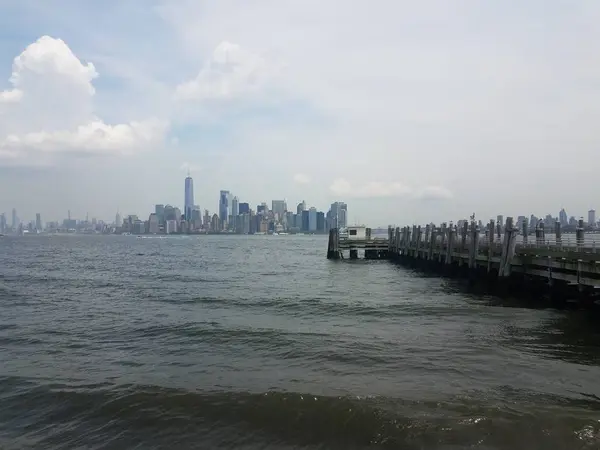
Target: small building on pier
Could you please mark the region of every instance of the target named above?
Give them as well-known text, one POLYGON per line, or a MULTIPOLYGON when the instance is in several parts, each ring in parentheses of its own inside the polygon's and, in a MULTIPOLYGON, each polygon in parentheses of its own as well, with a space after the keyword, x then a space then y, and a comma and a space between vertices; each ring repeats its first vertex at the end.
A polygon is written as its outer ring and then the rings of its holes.
POLYGON ((367 238, 367 227, 365 226, 350 226, 346 228, 347 238, 346 236, 347 240, 366 240, 367 238))

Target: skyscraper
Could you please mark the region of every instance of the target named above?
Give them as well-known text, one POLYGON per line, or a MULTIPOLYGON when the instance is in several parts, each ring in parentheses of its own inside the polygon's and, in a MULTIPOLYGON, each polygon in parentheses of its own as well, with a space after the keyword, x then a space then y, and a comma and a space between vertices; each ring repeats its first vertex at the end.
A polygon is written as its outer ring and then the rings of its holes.
POLYGON ((239 200, 237 196, 234 196, 232 202, 232 208, 231 215, 235 217, 236 217, 240 214, 239 209, 239 200))
POLYGON ((14 207, 12 210, 12 227, 15 231, 17 229, 18 225, 17 211, 14 207))
POLYGON ((185 179, 185 192, 184 211, 185 221, 192 221, 192 212, 194 208, 193 180, 189 175, 185 179))
POLYGON ((219 198, 219 217, 221 224, 225 223, 228 219, 229 213, 229 202, 230 192, 227 190, 221 190, 219 198))
POLYGON ((315 207, 311 207, 308 211, 308 231, 313 232, 317 231, 317 211, 315 207))
POLYGON ((279 219, 283 218, 284 214, 287 210, 287 205, 285 200, 272 200, 272 208, 273 214, 277 216, 279 219))
POLYGON ((42 231, 43 227, 42 226, 41 215, 40 213, 36 213, 36 230, 38 231, 42 231))
POLYGON ((592 209, 588 211, 588 226, 595 228, 596 222, 596 211, 593 209, 592 209))

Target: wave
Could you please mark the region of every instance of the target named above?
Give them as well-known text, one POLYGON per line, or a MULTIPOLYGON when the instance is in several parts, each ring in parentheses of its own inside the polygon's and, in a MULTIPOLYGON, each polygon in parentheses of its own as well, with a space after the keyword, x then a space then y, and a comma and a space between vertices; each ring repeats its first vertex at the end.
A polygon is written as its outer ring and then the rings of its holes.
POLYGON ((203 448, 235 447, 260 448, 304 447, 313 448, 400 448, 404 449, 431 448, 461 448, 472 445, 481 448, 530 448, 534 443, 536 448, 579 448, 584 444, 597 444, 600 430, 596 421, 569 418, 569 410, 561 419, 560 409, 539 410, 531 414, 519 413, 496 406, 483 406, 484 402, 465 398, 441 402, 412 402, 396 399, 375 397, 323 396, 294 392, 206 392, 137 385, 110 386, 105 384, 69 385, 48 384, 42 385, 14 378, 0 378, 0 445, 3 437, 12 439, 13 445, 26 442, 38 448, 74 448, 78 446, 89 448, 110 448, 109 442, 133 445, 184 448, 202 443, 203 448))

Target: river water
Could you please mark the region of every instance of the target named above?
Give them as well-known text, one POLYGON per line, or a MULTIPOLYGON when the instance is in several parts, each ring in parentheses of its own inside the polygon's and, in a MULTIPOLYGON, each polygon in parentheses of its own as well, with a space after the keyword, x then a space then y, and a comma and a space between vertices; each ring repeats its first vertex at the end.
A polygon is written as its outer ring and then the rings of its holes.
POLYGON ((388 448, 393 449, 600 449, 600 322, 586 312, 521 307, 516 302, 470 293, 454 281, 414 272, 385 261, 326 261, 326 237, 296 236, 190 236, 140 239, 132 236, 29 236, 0 238, 0 449, 157 449, 161 448, 314 449, 388 448))

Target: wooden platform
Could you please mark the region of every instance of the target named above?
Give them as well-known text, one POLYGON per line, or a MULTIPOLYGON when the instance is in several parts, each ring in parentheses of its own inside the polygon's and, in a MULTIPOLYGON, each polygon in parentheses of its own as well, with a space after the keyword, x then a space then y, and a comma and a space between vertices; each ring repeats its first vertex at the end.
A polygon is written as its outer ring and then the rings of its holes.
POLYGON ((501 234, 492 220, 483 231, 473 220, 459 229, 454 225, 443 224, 439 227, 431 225, 388 229, 388 238, 373 238, 356 240, 340 237, 338 230, 331 230, 328 251, 328 259, 345 259, 345 252, 349 252, 351 260, 358 257, 358 250, 364 250, 366 259, 389 259, 430 266, 451 271, 456 269, 466 274, 496 278, 507 278, 519 274, 551 286, 556 282, 576 286, 581 290, 595 290, 600 288, 600 235, 595 234, 585 235, 582 227, 572 234, 562 236, 559 225, 553 234, 548 236, 542 228, 536 228, 534 235, 524 234, 513 226, 510 216, 501 234))

